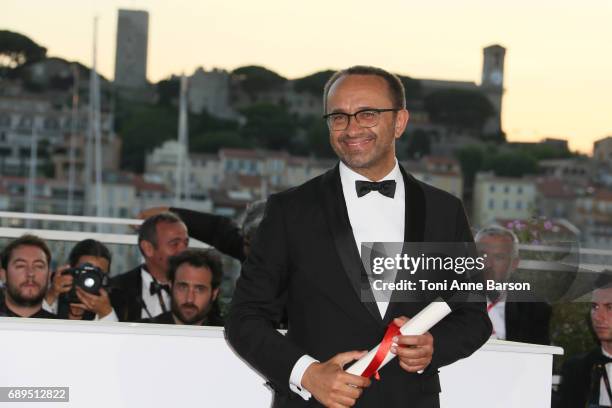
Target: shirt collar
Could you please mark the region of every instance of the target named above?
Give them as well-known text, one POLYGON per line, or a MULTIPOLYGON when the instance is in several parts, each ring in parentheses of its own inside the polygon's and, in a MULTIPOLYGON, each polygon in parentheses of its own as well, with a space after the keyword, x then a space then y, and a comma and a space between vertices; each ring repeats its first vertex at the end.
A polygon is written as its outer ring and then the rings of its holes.
POLYGON ((147 287, 149 286, 152 281, 153 283, 153 278, 151 274, 143 267, 141 267, 141 277, 143 284, 147 287))
POLYGON ((602 353, 605 357, 612 358, 612 355, 610 353, 606 352, 604 348, 603 347, 602 345, 601 349, 602 353))

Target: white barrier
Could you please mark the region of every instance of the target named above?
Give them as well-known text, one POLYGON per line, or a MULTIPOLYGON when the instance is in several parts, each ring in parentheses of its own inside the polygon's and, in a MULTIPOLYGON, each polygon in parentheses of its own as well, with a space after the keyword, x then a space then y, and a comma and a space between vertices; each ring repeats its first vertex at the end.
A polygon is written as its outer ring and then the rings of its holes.
MULTIPOLYGON (((47 402, 46 407, 81 407, 85 408, 130 407, 164 408, 175 407, 269 407, 272 394, 264 384, 265 380, 238 358, 223 338, 222 328, 30 319, 0 318, 0 335, 2 339, 2 369, 0 373, 0 387, 69 387, 69 402, 47 402)), ((441 406, 447 408, 491 408, 538 408, 550 406, 552 355, 563 353, 560 348, 496 341, 492 340, 473 355, 441 370, 441 406)), ((40 403, 0 403, 0 406, 40 407, 40 403)))

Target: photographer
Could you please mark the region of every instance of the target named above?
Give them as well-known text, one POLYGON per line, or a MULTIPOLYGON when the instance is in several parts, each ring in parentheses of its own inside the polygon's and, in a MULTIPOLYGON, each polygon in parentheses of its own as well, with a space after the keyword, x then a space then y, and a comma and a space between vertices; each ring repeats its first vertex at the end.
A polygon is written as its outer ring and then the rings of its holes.
POLYGON ((44 309, 57 313, 59 317, 74 320, 93 320, 118 321, 117 316, 111 305, 108 293, 102 286, 93 293, 87 291, 80 285, 75 283, 75 274, 87 273, 92 275, 96 281, 104 281, 105 276, 109 273, 112 258, 110 252, 106 246, 100 242, 92 239, 88 239, 79 242, 73 248, 69 255, 69 264, 58 268, 52 279, 52 284, 45 298, 44 309))

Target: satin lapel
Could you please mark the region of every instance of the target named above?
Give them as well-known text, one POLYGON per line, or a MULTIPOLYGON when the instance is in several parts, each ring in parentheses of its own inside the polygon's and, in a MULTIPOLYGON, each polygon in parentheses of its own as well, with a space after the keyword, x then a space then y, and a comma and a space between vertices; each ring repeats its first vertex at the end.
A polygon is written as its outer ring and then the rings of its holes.
MULTIPOLYGON (((399 165, 404 180, 405 192, 405 209, 404 242, 424 242, 426 209, 425 196, 423 190, 417 181, 413 176, 407 173, 401 165, 399 165)), ((397 316, 396 310, 398 306, 394 301, 399 294, 396 290, 391 297, 391 301, 387 309, 384 320, 384 324, 388 324, 391 319, 397 316)), ((410 277, 398 272, 395 281, 410 277)))
POLYGON ((325 174, 320 185, 321 195, 326 218, 332 234, 337 253, 341 261, 344 270, 351 284, 359 302, 379 324, 382 320, 379 310, 375 302, 371 288, 356 245, 349 220, 341 184, 338 164, 336 167, 325 174), (371 300, 366 302, 362 301, 362 292, 365 299, 371 300))

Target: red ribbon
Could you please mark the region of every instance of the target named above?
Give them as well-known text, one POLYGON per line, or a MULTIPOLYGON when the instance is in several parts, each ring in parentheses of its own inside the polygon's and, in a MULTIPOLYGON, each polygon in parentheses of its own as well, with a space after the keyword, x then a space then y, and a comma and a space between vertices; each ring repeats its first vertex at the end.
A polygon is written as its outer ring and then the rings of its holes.
POLYGON ((392 345, 392 340, 394 336, 401 334, 399 326, 395 325, 393 320, 388 326, 382 341, 374 357, 370 363, 366 368, 361 375, 363 377, 368 378, 374 375, 376 380, 380 380, 380 376, 378 372, 379 368, 389 351, 392 345))

